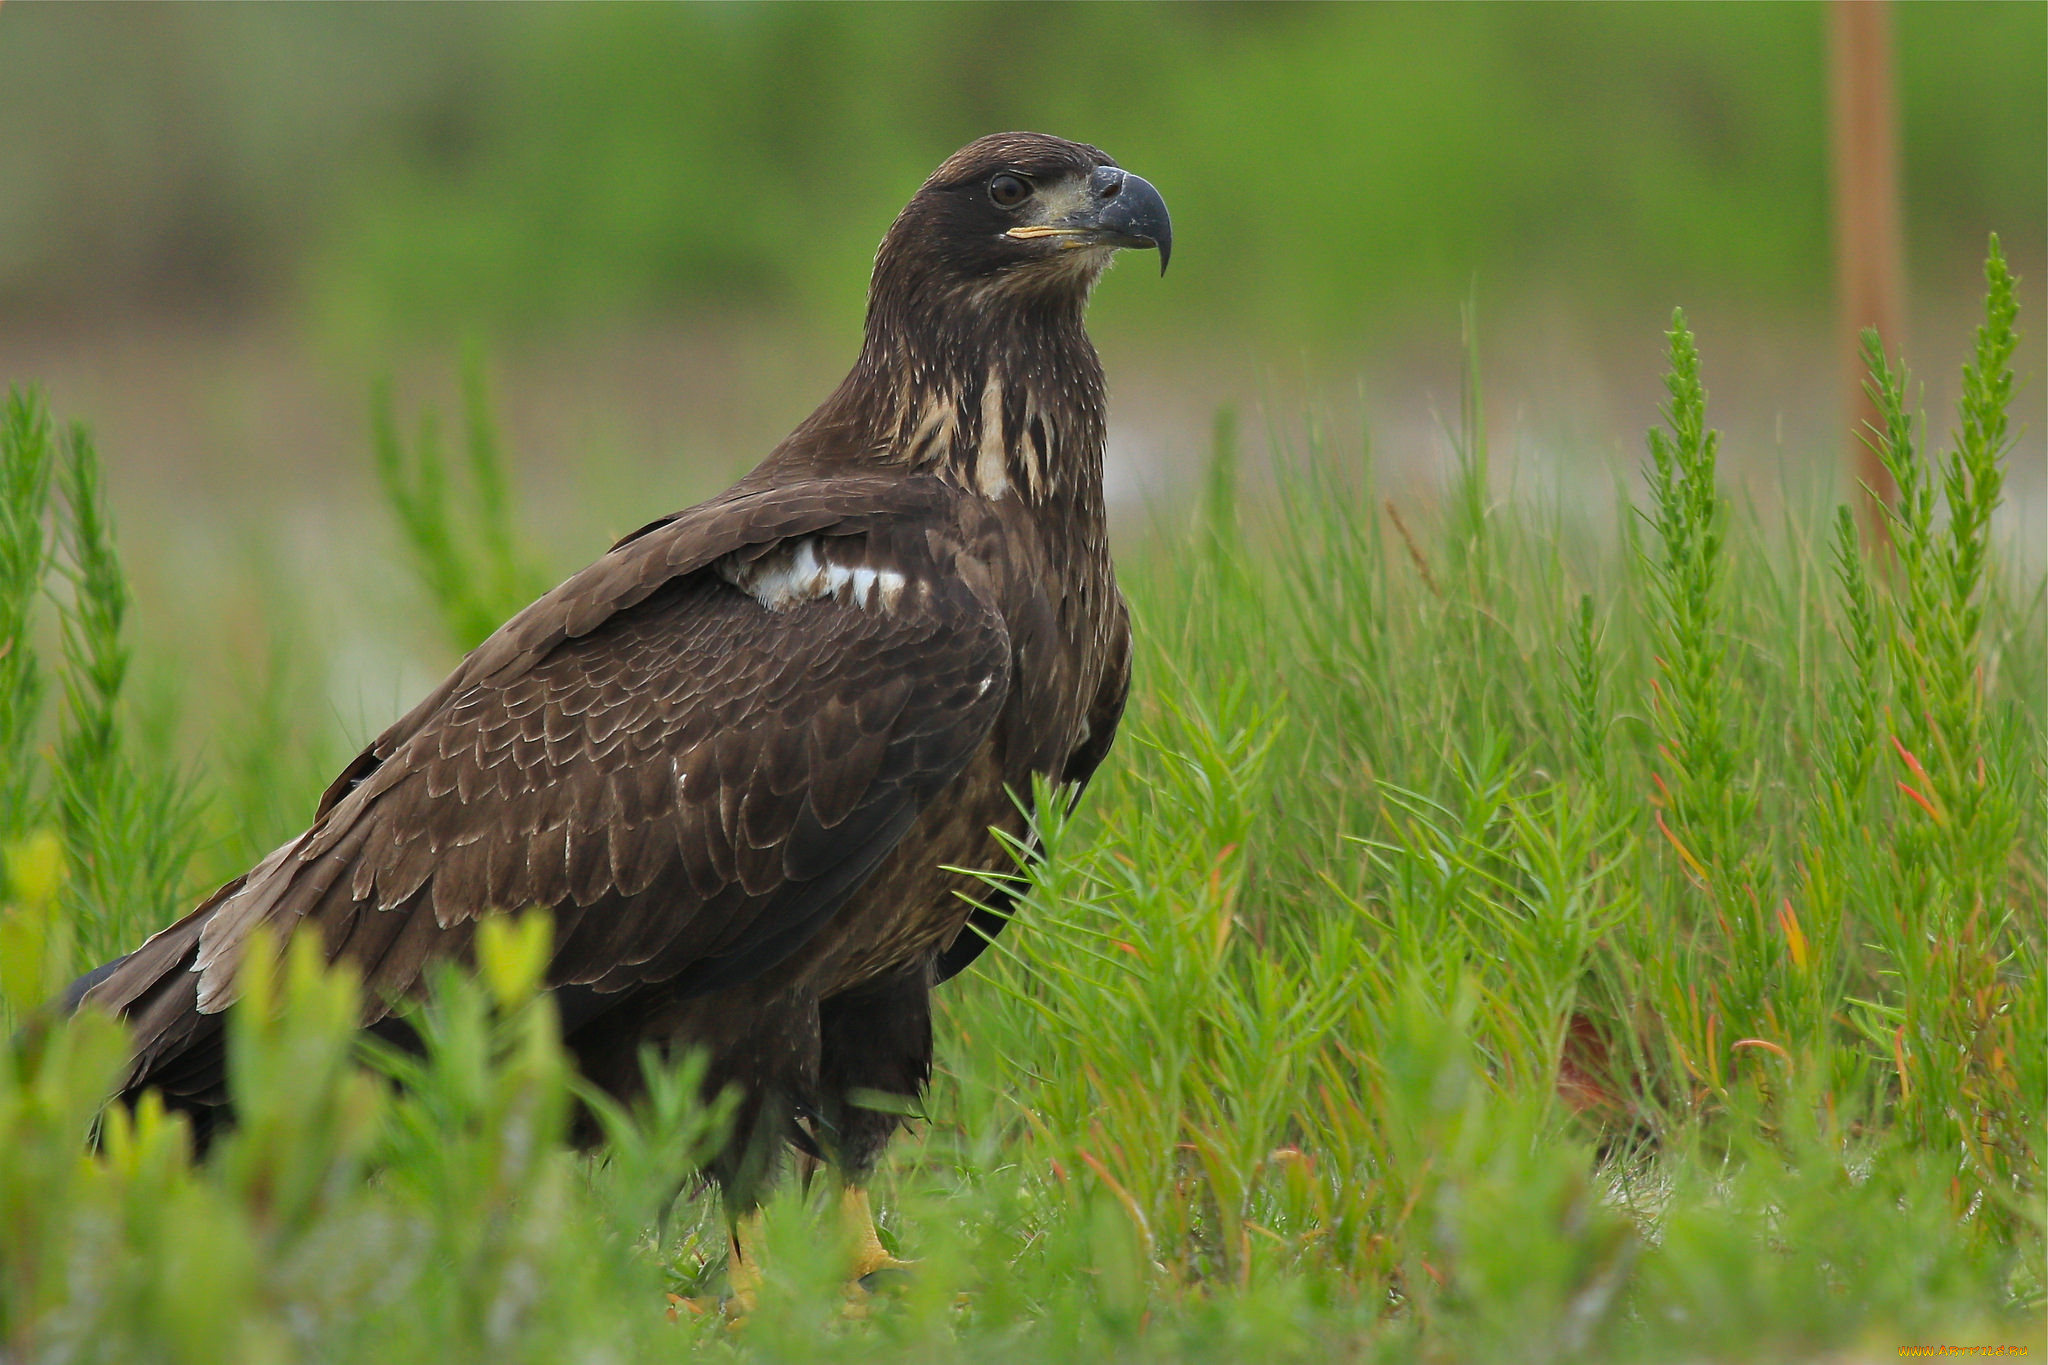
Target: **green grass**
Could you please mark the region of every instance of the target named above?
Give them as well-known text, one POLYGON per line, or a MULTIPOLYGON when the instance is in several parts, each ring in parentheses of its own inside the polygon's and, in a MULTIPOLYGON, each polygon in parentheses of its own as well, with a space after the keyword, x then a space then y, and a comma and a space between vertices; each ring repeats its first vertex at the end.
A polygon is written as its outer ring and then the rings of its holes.
MULTIPOLYGON (((352 985, 300 958, 252 983, 235 1021, 235 1082, 248 1118, 204 1168, 158 1110, 110 1118, 98 1152, 82 1144, 121 1043, 105 1020, 23 1032, 0 1072, 0 1353, 24 1360, 634 1360, 690 1350, 743 1358, 1606 1360, 1891 1358, 1902 1345, 2043 1342, 2044 868, 2044 582, 2014 576, 1991 537, 2011 382, 2011 287, 1996 252, 1951 451, 1930 460, 1898 361, 1871 349, 1883 451, 1903 491, 1883 545, 1867 549, 1848 510, 1733 506, 1717 483, 1700 356, 1674 321, 1667 411, 1650 444, 1639 507, 1492 493, 1484 442, 1462 434, 1457 472, 1432 506, 1386 502, 1364 454, 1297 439, 1270 499, 1239 492, 1236 420, 1224 415, 1198 510, 1124 559, 1141 645, 1137 690, 1114 756, 1076 815, 1041 818, 1048 855, 1010 933, 944 997, 939 1083, 881 1180, 886 1235, 921 1271, 856 1318, 843 1311, 837 1252, 795 1188, 769 1209, 769 1290, 744 1332, 665 1304, 718 1286, 723 1237, 709 1199, 670 1200, 711 1121, 688 1103, 689 1071, 658 1069, 643 1113, 604 1112, 610 1156, 578 1157, 560 1143, 575 1088, 533 982, 542 940, 530 929, 490 937, 478 981, 444 978, 427 1013, 431 1048, 396 1094, 369 1081, 349 1038, 352 985)), ((21 1012, 111 933, 132 939, 193 891, 183 812, 202 800, 208 829, 311 804, 313 779, 274 759, 275 785, 178 774, 161 748, 123 725, 120 587, 83 437, 57 441, 31 400, 16 400, 0 468, 0 742, 8 756, 9 902, 0 923, 0 988, 21 1012), (33 623, 42 588, 61 611, 54 650, 33 623)), ((383 432, 387 485, 451 641, 516 604, 524 568, 484 411, 472 402, 468 495, 383 432)), ((278 751, 315 746, 275 704, 256 722, 278 751)))

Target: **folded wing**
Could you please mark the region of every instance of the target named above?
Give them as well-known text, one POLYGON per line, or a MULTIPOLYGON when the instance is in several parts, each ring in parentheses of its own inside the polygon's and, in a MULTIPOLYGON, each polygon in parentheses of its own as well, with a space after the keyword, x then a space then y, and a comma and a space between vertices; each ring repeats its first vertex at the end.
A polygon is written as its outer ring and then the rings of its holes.
POLYGON ((429 962, 464 952, 479 917, 535 905, 553 908, 558 939, 548 983, 610 992, 657 980, 684 994, 738 983, 770 968, 808 941, 893 848, 923 808, 956 777, 986 737, 1009 689, 1009 642, 1000 616, 945 555, 944 490, 912 480, 788 488, 725 499, 639 533, 495 633, 444 685, 370 747, 331 787, 312 828, 91 985, 84 999, 130 1016, 138 1045, 129 1087, 155 1083, 192 1094, 218 1085, 218 1014, 233 998, 234 967, 255 929, 317 928, 331 955, 358 964, 376 1016, 417 987, 429 962))

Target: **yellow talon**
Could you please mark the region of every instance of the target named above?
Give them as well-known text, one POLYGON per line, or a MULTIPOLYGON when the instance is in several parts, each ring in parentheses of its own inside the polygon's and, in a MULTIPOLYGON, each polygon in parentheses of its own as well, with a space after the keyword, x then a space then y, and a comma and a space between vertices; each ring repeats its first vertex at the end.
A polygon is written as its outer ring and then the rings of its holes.
MULTIPOLYGON (((740 1217, 730 1231, 729 1293, 721 1306, 732 1327, 740 1327, 757 1307, 765 1277, 763 1267, 764 1219, 758 1208, 740 1217)), ((877 1233, 866 1189, 847 1185, 840 1195, 840 1213, 852 1249, 852 1285, 859 1288, 863 1279, 877 1272, 909 1269, 913 1263, 897 1259, 884 1248, 877 1233)), ((671 1314, 677 1306, 697 1307, 671 1297, 671 1314)))
POLYGON ((864 1187, 849 1185, 841 1193, 841 1214, 853 1252, 853 1271, 851 1277, 856 1283, 877 1271, 907 1269, 914 1264, 894 1257, 883 1247, 877 1232, 867 1191, 864 1187))
POLYGON ((730 1235, 730 1257, 728 1271, 730 1293, 723 1306, 726 1316, 737 1326, 756 1308, 759 1290, 764 1280, 759 1251, 764 1239, 763 1214, 756 1209, 737 1219, 730 1235), (750 1246, 756 1249, 750 1254, 746 1249, 750 1246))

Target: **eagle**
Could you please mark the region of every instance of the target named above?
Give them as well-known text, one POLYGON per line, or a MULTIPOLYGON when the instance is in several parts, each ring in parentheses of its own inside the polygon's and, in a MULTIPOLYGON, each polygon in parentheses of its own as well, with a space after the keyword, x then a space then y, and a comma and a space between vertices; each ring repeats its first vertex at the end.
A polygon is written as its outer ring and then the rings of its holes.
POLYGON ((117 1013, 133 1033, 121 1099, 154 1090, 204 1138, 228 1119, 224 1019, 247 946, 306 933, 365 982, 365 1028, 396 1038, 432 963, 466 959, 483 918, 546 906, 555 936, 545 975, 566 1046, 589 1082, 629 1102, 642 1084, 641 1049, 702 1049, 707 1093, 738 1092, 735 1120, 704 1173, 720 1187, 733 1235, 733 1297, 749 1303, 759 1274, 750 1221, 793 1146, 833 1165, 858 1249, 856 1276, 892 1263, 875 1236, 865 1184, 889 1141, 928 1083, 933 1052, 930 992, 973 962, 1007 918, 1005 895, 975 873, 1007 871, 1028 832, 1020 800, 1041 779, 1078 793, 1110 749, 1130 686, 1130 633, 1105 531, 1105 374, 1083 324, 1091 290, 1118 248, 1172 249, 1169 215, 1158 191, 1093 146, 1015 131, 978 139, 940 164, 886 231, 874 261, 861 352, 843 382, 749 474, 717 497, 647 524, 501 626, 334 778, 307 829, 135 950, 76 981, 64 1001, 117 1013))

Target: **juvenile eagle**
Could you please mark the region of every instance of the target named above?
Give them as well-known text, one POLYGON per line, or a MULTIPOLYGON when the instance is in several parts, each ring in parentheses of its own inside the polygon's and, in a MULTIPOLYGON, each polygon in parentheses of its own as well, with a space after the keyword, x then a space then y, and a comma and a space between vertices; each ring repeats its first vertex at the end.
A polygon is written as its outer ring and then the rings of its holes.
POLYGON ((704 1048, 713 1090, 736 1085, 743 1098, 733 1133, 711 1168, 736 1219, 754 1207, 786 1144, 816 1145, 837 1167, 864 1232, 864 1270, 881 1263, 862 1186, 907 1107, 863 1108, 862 1097, 918 1095, 932 1059, 929 991, 976 958, 1000 917, 972 925, 963 892, 988 901, 989 888, 955 869, 1004 869, 1033 777, 1083 784, 1111 745, 1129 686, 1128 625, 1104 534, 1104 373, 1082 323, 1089 292, 1118 247, 1170 248, 1169 216, 1156 190, 1093 147, 1033 133, 1004 133, 976 140, 938 167, 885 234, 874 264, 862 351, 841 385, 743 480, 712 500, 648 524, 506 623, 338 775, 306 830, 137 950, 76 983, 69 998, 124 1015, 135 1039, 123 1097, 155 1088, 204 1135, 225 1115, 223 1016, 252 930, 316 929, 331 958, 352 961, 367 983, 368 1026, 387 1030, 433 960, 467 955, 478 918, 534 905, 552 909, 557 939, 547 973, 567 1045, 590 1080, 627 1099, 638 1087, 641 1044, 704 1048))

